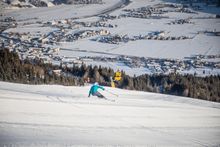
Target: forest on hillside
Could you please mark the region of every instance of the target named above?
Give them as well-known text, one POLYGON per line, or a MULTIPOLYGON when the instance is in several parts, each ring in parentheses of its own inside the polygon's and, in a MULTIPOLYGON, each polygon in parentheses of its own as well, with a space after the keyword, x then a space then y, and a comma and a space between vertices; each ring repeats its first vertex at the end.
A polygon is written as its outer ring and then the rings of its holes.
MULTIPOLYGON (((114 73, 113 69, 99 66, 87 66, 85 65, 69 67, 63 66, 57 66, 50 64, 45 64, 41 61, 37 59, 33 61, 25 60, 20 60, 17 53, 11 52, 7 49, 0 49, 0 80, 4 81, 20 83, 29 84, 59 84, 68 86, 72 85, 79 86, 83 86, 87 82, 91 83, 98 82, 102 85, 107 86, 111 85, 110 77, 114 77, 114 73), (89 77, 89 81, 87 80, 89 77)), ((124 89, 144 91, 160 93, 189 97, 212 101, 220 102, 220 75, 216 76, 202 77, 197 77, 193 75, 181 75, 177 74, 161 75, 147 75, 147 74, 135 77, 128 76, 125 72, 121 71, 122 75, 122 79, 116 83, 116 87, 124 89)))

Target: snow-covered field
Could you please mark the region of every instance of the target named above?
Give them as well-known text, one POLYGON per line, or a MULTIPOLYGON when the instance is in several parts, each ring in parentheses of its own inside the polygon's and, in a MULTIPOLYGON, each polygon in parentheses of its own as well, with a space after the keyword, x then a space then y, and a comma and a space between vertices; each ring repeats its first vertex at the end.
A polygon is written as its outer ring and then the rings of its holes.
POLYGON ((21 9, 13 9, 7 8, 5 11, 6 13, 10 15, 15 16, 16 19, 20 21, 29 20, 35 19, 36 18, 39 20, 47 21, 50 20, 57 20, 69 18, 80 18, 89 17, 100 14, 104 12, 110 10, 108 9, 113 9, 122 3, 123 0, 104 0, 103 3, 105 4, 100 4, 82 5, 84 4, 78 5, 61 5, 50 7, 33 8, 21 9))
POLYGON ((116 89, 106 87, 106 89, 119 95, 119 97, 115 97, 104 91, 101 92, 109 99, 115 99, 115 102, 105 100, 93 97, 87 98, 88 94, 89 86, 81 87, 69 87, 53 85, 26 85, 0 82, 0 146, 23 146, 27 147, 44 146, 48 147, 53 146, 121 146, 199 146, 220 146, 220 104, 216 103, 188 98, 141 92, 116 89))

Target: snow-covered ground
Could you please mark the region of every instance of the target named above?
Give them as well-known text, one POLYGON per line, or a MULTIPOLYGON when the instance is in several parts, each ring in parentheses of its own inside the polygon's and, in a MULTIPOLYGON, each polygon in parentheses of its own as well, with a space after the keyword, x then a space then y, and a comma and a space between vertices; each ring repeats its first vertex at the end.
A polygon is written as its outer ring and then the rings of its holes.
POLYGON ((211 146, 220 146, 220 104, 216 103, 188 98, 134 91, 123 90, 106 87, 106 89, 119 95, 119 97, 112 96, 107 91, 101 91, 108 99, 115 99, 115 102, 105 100, 93 97, 87 98, 88 94, 89 86, 81 87, 69 87, 54 85, 28 85, 0 82, 0 146, 23 146, 27 147, 44 146, 48 147, 69 146, 162 146, 194 146, 198 147, 211 146))
POLYGON ((15 16, 16 19, 22 21, 27 20, 31 20, 36 18, 39 20, 47 21, 50 20, 56 20, 70 18, 82 18, 100 14, 108 10, 113 9, 119 5, 121 5, 123 1, 124 0, 103 0, 103 3, 105 4, 98 4, 82 5, 84 4, 76 5, 59 5, 51 7, 32 8, 20 9, 11 9, 9 8, 5 10, 6 13, 10 15, 15 16))

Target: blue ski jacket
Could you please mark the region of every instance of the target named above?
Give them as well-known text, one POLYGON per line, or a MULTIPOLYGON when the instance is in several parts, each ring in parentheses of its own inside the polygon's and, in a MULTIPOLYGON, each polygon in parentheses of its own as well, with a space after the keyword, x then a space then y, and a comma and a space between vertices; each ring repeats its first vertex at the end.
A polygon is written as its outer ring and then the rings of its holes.
POLYGON ((92 95, 97 92, 99 88, 103 90, 105 90, 104 87, 97 85, 92 85, 92 88, 91 86, 89 93, 89 97, 92 93, 92 95))

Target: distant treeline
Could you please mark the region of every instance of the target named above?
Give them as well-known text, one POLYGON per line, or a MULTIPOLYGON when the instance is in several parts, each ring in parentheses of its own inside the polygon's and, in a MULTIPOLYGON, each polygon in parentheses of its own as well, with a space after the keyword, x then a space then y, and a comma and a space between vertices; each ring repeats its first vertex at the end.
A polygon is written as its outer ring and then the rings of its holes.
MULTIPOLYGON (((21 83, 30 84, 55 84, 70 85, 81 86, 85 84, 85 81, 92 83, 96 81, 100 83, 101 85, 110 86, 110 77, 114 77, 114 71, 110 68, 93 66, 85 66, 87 65, 69 67, 63 66, 57 66, 50 64, 45 64, 38 60, 31 61, 27 60, 20 60, 18 54, 11 52, 7 49, 0 49, 0 80, 5 81, 21 83), (57 70, 62 72, 60 73, 56 73, 57 70)), ((220 76, 198 77, 191 75, 180 75, 176 74, 162 75, 143 75, 135 77, 131 77, 127 75, 122 70, 122 80, 116 83, 117 87, 125 89, 145 91, 168 94, 183 96, 201 99, 212 101, 220 102, 220 76)))

